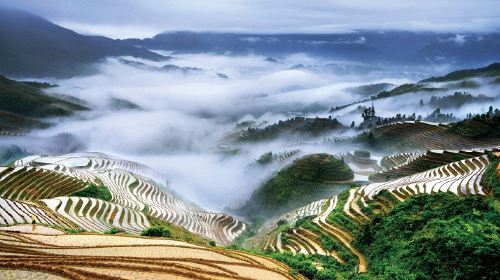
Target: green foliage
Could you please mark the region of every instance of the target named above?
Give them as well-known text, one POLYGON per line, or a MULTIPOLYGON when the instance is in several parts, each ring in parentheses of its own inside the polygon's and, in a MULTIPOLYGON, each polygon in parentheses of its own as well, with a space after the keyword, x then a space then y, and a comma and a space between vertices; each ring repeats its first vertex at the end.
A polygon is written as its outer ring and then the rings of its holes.
POLYGON ((256 160, 257 163, 262 165, 267 164, 272 162, 273 158, 273 153, 271 152, 267 152, 260 156, 259 159, 256 160))
POLYGON ((500 159, 493 155, 490 155, 490 163, 487 168, 483 176, 480 184, 494 196, 497 198, 500 198, 500 183, 499 176, 497 173, 497 167, 500 163, 500 159))
POLYGON ((322 196, 332 192, 332 184, 337 181, 349 180, 353 178, 353 173, 348 165, 328 154, 313 154, 294 161, 292 165, 282 170, 253 193, 249 201, 240 209, 240 213, 254 220, 263 217, 277 215, 318 199, 322 196))
POLYGON ((414 196, 395 206, 389 215, 377 217, 363 228, 361 233, 357 235, 354 245, 364 251, 369 261, 370 274, 375 277, 385 279, 498 279, 500 272, 497 265, 500 261, 500 212, 494 208, 494 200, 477 196, 460 197, 447 193, 414 196))
POLYGON ((209 240, 208 245, 212 247, 216 247, 216 242, 214 241, 210 241, 209 240))
POLYGON ((188 230, 180 226, 175 225, 160 219, 151 216, 146 214, 150 223, 151 227, 155 227, 162 228, 166 231, 171 232, 171 238, 177 240, 185 241, 191 243, 201 245, 207 245, 210 241, 198 235, 188 231, 188 230))
POLYGON ((65 233, 70 234, 77 234, 82 233, 87 231, 83 229, 75 229, 69 228, 65 228, 64 231, 65 233))
POLYGON ((239 140, 244 141, 254 141, 271 140, 283 134, 317 136, 323 133, 334 130, 343 128, 343 126, 336 118, 318 118, 320 117, 312 118, 296 117, 273 124, 261 129, 250 127, 239 137, 239 140))
POLYGON ((158 226, 153 226, 146 229, 141 232, 141 236, 161 237, 171 238, 172 236, 172 234, 170 230, 165 228, 166 227, 158 226))
POLYGON ((114 227, 108 230, 104 231, 104 234, 115 234, 124 232, 123 230, 119 228, 114 227))
POLYGON ((91 184, 82 190, 71 194, 71 196, 87 197, 91 198, 102 199, 100 200, 110 201, 112 197, 111 193, 107 187, 103 185, 99 186, 93 185, 95 184, 91 184))

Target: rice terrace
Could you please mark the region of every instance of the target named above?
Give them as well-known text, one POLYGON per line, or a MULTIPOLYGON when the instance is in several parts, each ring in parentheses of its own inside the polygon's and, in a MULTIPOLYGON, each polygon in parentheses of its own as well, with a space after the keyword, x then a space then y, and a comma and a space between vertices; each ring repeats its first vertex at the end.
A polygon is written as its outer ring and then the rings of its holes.
POLYGON ((323 280, 338 279, 369 280, 500 279, 500 13, 499 1, 363 1, 197 1, 113 1, 10 0, 0 3, 0 279, 158 279, 323 280))

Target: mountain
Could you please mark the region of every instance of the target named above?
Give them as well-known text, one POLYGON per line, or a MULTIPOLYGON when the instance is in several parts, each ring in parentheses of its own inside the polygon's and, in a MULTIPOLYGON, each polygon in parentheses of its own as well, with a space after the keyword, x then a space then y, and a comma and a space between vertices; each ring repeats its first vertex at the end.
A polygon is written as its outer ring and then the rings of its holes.
POLYGON ((40 128, 44 128, 49 125, 38 118, 66 116, 70 115, 74 112, 88 110, 88 108, 42 93, 41 88, 51 86, 46 84, 30 82, 21 82, 12 80, 0 75, 0 130, 15 131, 21 131, 25 129, 40 128))
POLYGON ((496 33, 488 34, 464 34, 417 32, 409 32, 389 31, 385 32, 373 31, 359 31, 354 33, 336 34, 251 34, 217 33, 175 32, 162 33, 148 39, 128 39, 123 41, 132 46, 141 46, 147 48, 169 50, 180 52, 206 52, 244 54, 259 54, 271 57, 280 58, 288 54, 301 52, 316 56, 362 62, 374 62, 398 64, 402 63, 419 64, 455 64, 459 67, 475 67, 500 59, 500 34, 496 33))
POLYGON ((0 74, 11 76, 38 77, 67 77, 88 72, 92 70, 91 64, 110 56, 122 56, 126 55, 161 61, 163 57, 147 50, 125 44, 119 41, 99 36, 85 36, 64 28, 35 15, 21 11, 6 9, 0 9, 0 74))

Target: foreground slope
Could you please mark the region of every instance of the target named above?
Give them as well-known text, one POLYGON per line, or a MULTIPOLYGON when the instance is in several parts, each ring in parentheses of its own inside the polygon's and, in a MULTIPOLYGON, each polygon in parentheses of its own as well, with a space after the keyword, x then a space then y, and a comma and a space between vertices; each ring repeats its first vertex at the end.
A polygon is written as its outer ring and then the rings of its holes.
MULTIPOLYGON (((258 234, 246 242, 247 246, 269 252, 278 259, 291 264, 301 264, 299 271, 304 273, 305 265, 311 265, 313 270, 327 265, 330 276, 353 271, 360 273, 374 272, 370 270, 370 260, 376 264, 382 263, 385 256, 383 252, 373 253, 369 243, 389 249, 391 243, 387 240, 372 239, 370 232, 374 235, 378 222, 391 219, 391 215, 397 215, 400 205, 420 203, 428 215, 435 215, 432 207, 442 204, 442 211, 453 209, 443 204, 456 204, 455 208, 466 203, 474 204, 478 211, 486 211, 485 214, 477 213, 476 215, 485 215, 485 226, 491 227, 491 215, 498 212, 493 206, 495 198, 488 199, 494 192, 492 185, 483 182, 490 172, 491 166, 497 167, 498 161, 492 154, 482 154, 449 163, 418 173, 383 183, 375 183, 363 186, 356 186, 340 194, 327 199, 320 200, 288 213, 266 224, 258 234), (462 197, 479 197, 476 199, 462 201, 462 197), (441 197, 440 192, 449 195, 441 197)), ((484 235, 486 239, 498 237, 498 228, 489 235, 484 235)), ((407 232, 412 230, 413 222, 406 224, 402 221, 407 232)), ((312 273, 306 275, 318 280, 321 273, 312 273)), ((414 214, 405 212, 405 219, 411 220, 414 214)), ((492 241, 492 250, 500 246, 499 242, 492 241)), ((376 274, 387 269, 375 266, 376 274)), ((397 236, 402 242, 409 242, 402 236, 397 236)), ((484 254, 474 255, 484 261, 484 254)), ((412 206, 415 211, 420 211, 417 206, 412 206)), ((496 176, 492 181, 498 183, 496 176)))
POLYGON ((57 276, 66 279, 221 279, 297 279, 290 275, 286 266, 270 259, 236 251, 204 247, 178 241, 146 238, 90 234, 80 235, 50 235, 28 234, 0 231, 0 249, 2 253, 0 257, 0 269, 5 270, 16 278, 25 276, 27 270, 32 277, 34 272, 42 274, 47 277, 57 276))

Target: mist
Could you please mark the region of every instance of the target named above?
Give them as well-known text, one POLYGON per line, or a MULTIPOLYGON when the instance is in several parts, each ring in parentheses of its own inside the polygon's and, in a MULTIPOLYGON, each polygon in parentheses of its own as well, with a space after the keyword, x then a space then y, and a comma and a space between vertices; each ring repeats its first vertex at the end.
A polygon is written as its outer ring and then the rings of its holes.
MULTIPOLYGON (((167 62, 157 62, 129 57, 110 58, 96 65, 98 74, 48 81, 59 85, 47 90, 46 94, 66 95, 78 99, 93 110, 67 118, 49 120, 57 124, 49 129, 34 131, 32 136, 42 139, 67 132, 80 143, 74 150, 102 152, 146 164, 165 176, 162 183, 184 198, 210 210, 219 211, 241 205, 259 185, 287 163, 258 166, 254 163, 262 154, 270 151, 277 153, 300 149, 302 154, 318 152, 341 153, 354 149, 320 141, 297 141, 284 137, 267 142, 241 144, 234 141, 234 136, 240 134, 235 124, 244 121, 266 122, 270 124, 298 115, 314 117, 332 115, 348 126, 353 120, 358 124, 361 120, 360 114, 353 111, 358 105, 367 105, 371 102, 357 104, 331 114, 329 108, 367 98, 348 90, 353 87, 377 83, 404 84, 421 78, 426 69, 402 73, 392 68, 381 70, 368 70, 356 64, 361 71, 350 71, 340 74, 327 66, 333 64, 349 67, 349 61, 327 61, 302 54, 290 55, 275 62, 258 55, 235 56, 205 53, 179 55, 160 52, 164 55, 174 55, 167 62)), ((429 106, 418 107, 420 98, 427 102, 433 94, 440 95, 453 94, 449 89, 424 96, 420 93, 408 94, 403 98, 386 98, 374 102, 378 115, 389 118, 397 113, 426 115, 436 109, 429 106)), ((487 111, 487 104, 468 104, 455 115, 464 116, 467 112, 487 111)), ((495 88, 483 87, 469 92, 496 97, 495 88)), ((55 149, 32 147, 35 152, 56 153, 55 149)), ((355 131, 348 131, 344 134, 330 133, 324 138, 353 135, 355 131)))

